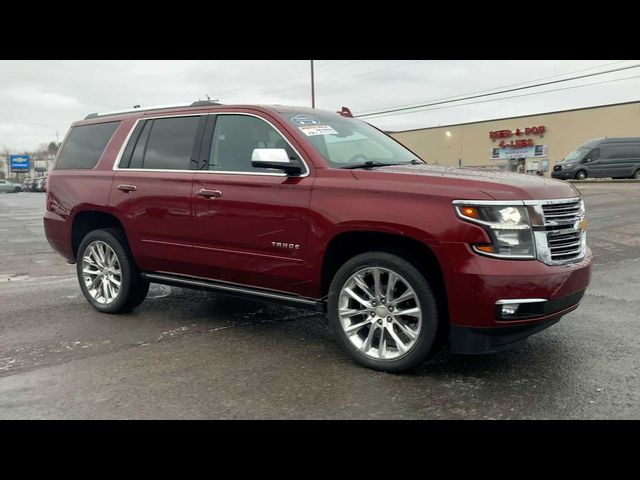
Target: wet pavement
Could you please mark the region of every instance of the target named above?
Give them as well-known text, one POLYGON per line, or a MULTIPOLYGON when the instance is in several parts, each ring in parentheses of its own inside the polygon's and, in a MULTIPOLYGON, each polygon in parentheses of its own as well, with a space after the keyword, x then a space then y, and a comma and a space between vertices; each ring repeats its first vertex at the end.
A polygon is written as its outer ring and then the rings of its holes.
POLYGON ((240 300, 212 293, 152 285, 148 300, 130 314, 102 315, 88 306, 77 285, 74 268, 51 250, 44 236, 41 217, 45 202, 43 193, 0 194, 0 419, 21 418, 217 418, 507 419, 603 419, 640 418, 640 208, 640 187, 635 184, 578 185, 585 197, 589 221, 588 242, 594 253, 593 281, 580 307, 549 329, 532 337, 524 348, 485 356, 456 356, 445 350, 415 373, 396 375, 371 371, 354 364, 337 346, 321 314, 257 301, 240 300))

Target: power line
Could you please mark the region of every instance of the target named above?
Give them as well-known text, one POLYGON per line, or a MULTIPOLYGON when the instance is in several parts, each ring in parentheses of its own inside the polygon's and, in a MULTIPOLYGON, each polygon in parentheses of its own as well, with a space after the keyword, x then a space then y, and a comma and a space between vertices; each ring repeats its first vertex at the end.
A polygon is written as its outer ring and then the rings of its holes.
POLYGON ((603 81, 584 84, 548 90, 540 92, 535 92, 498 98, 481 100, 473 102, 469 102, 455 105, 450 105, 433 108, 425 108, 420 110, 406 111, 398 113, 387 114, 383 114, 374 118, 380 118, 389 116, 393 116, 411 114, 457 107, 504 100, 508 99, 524 97, 567 90, 595 85, 610 83, 632 79, 640 78, 640 74, 635 76, 627 77, 616 79, 612 79, 603 81))
POLYGON ((381 114, 392 113, 443 104, 491 96, 528 89, 575 80, 631 69, 640 67, 640 64, 636 64, 631 66, 622 67, 605 71, 592 73, 574 77, 535 84, 533 85, 503 90, 496 92, 469 96, 456 99, 438 101, 410 107, 393 108, 371 113, 356 115, 354 116, 360 118, 372 116, 377 116, 381 114))
MULTIPOLYGON (((425 62, 427 60, 418 60, 420 61, 413 62, 406 64, 401 65, 397 65, 359 74, 326 81, 322 82, 316 82, 316 85, 323 85, 342 81, 354 78, 371 75, 384 71, 400 68, 417 63, 425 62)), ((307 88, 307 85, 302 85, 304 86, 293 87, 285 89, 281 89, 263 92, 260 92, 263 94, 276 93, 307 88)))
MULTIPOLYGON (((215 92, 219 99, 221 96, 230 94, 256 87, 260 87, 265 85, 269 85, 280 82, 284 80, 288 80, 304 76, 308 76, 309 72, 307 68, 275 79, 271 81, 248 85, 237 89, 220 92, 215 92)), ((315 71, 322 72, 329 71, 340 68, 348 66, 363 61, 361 60, 360 60, 346 64, 340 65, 327 69, 323 69, 324 66, 337 62, 335 61, 330 61, 317 67, 315 71)))
MULTIPOLYGON (((490 92, 494 90, 513 87, 515 86, 528 84, 532 82, 542 81, 547 79, 560 77, 580 72, 622 63, 629 61, 627 60, 623 60, 599 65, 558 74, 529 80, 528 81, 504 85, 491 88, 444 97, 428 100, 430 102, 450 99, 462 96, 473 95, 486 92, 490 92)), ((422 103, 423 102, 411 102, 413 103, 397 105, 394 107, 407 107, 422 103)), ((358 115, 363 115, 377 111, 377 109, 365 111, 358 115)))

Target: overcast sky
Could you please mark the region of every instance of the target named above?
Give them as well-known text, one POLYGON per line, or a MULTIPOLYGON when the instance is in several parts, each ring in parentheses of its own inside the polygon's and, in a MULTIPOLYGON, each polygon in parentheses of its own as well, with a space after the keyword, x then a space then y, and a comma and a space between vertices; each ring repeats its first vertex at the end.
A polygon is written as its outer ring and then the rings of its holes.
MULTIPOLYGON (((15 152, 33 149, 56 138, 57 129, 61 141, 72 122, 85 117, 88 113, 129 108, 136 104, 143 106, 191 102, 209 96, 223 103, 275 103, 310 107, 309 60, 269 61, 265 60, 183 61, 14 61, 0 61, 0 144, 15 152)), ((335 111, 346 105, 355 114, 382 110, 400 105, 425 103, 459 95, 479 93, 503 87, 511 88, 639 64, 635 60, 551 61, 336 60, 316 60, 315 64, 316 76, 316 107, 335 111)), ((466 105, 446 104, 429 111, 367 119, 376 126, 388 130, 401 130, 474 121, 621 102, 640 100, 640 78, 612 81, 632 77, 640 77, 640 67, 629 70, 465 102, 483 102, 466 105), (493 101, 488 99, 527 94, 561 88, 566 90, 493 101), (596 82, 600 84, 576 88, 567 88, 596 82)))

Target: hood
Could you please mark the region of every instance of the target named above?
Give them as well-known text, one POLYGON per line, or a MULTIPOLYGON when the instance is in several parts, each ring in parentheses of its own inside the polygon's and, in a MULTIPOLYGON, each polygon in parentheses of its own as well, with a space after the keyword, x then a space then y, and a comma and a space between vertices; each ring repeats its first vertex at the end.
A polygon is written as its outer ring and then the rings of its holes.
POLYGON ((562 181, 534 175, 528 175, 510 172, 466 169, 460 168, 429 165, 396 165, 398 166, 379 167, 369 170, 353 170, 355 177, 362 180, 374 177, 378 180, 383 180, 386 176, 388 180, 408 181, 444 187, 450 192, 451 196, 463 199, 485 199, 489 197, 496 200, 512 200, 555 199, 581 196, 579 192, 572 184, 562 181))

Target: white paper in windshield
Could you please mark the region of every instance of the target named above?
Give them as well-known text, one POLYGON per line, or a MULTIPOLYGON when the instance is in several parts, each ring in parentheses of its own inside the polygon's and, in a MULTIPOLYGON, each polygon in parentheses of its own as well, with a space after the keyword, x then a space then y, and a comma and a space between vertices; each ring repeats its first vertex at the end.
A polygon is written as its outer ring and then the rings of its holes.
POLYGON ((298 127, 306 136, 329 135, 337 134, 338 132, 328 125, 314 125, 310 126, 304 126, 298 127))

